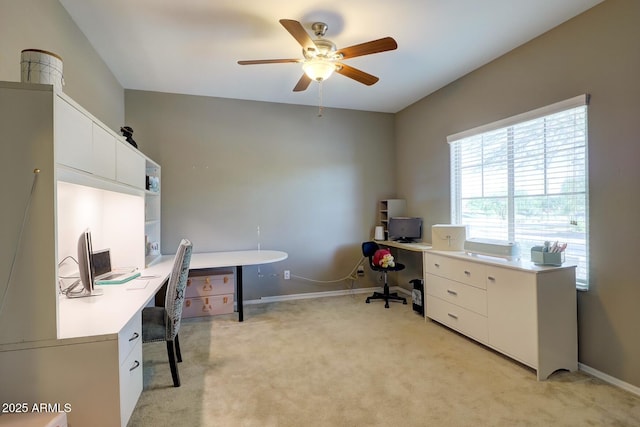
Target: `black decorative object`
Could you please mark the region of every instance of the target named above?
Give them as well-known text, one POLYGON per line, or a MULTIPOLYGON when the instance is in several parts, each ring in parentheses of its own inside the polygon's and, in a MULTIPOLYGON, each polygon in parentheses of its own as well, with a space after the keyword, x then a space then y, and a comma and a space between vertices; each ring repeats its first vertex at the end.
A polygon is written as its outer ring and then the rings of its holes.
POLYGON ((120 128, 121 134, 125 137, 127 142, 131 144, 133 147, 138 148, 137 144, 136 143, 133 139, 132 137, 133 133, 134 132, 132 128, 128 126, 124 126, 120 128))

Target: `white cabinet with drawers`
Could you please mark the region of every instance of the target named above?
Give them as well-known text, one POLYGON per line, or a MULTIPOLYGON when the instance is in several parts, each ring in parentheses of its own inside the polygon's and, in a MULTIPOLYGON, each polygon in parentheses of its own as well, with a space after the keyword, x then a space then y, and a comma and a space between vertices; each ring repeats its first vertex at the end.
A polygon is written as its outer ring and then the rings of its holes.
POLYGON ((480 264, 468 264, 456 259, 429 254, 426 259, 425 295, 426 315, 484 344, 488 343, 487 320, 487 302, 484 278, 484 267, 480 264))
POLYGON ((447 252, 429 251, 424 253, 426 317, 445 325, 536 370, 538 379, 545 379, 556 370, 563 369, 572 371, 577 369, 577 311, 575 281, 575 267, 540 267, 526 262, 513 262, 470 256, 460 252, 447 252))

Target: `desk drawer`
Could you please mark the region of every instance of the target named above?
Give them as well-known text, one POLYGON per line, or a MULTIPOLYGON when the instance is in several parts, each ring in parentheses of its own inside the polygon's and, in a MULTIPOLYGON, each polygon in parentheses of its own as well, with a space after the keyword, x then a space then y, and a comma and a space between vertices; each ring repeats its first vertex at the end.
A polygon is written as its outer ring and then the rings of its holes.
POLYGON ((430 274, 427 274, 426 289, 426 293, 448 302, 470 310, 484 316, 487 316, 487 295, 485 290, 441 277, 430 274))
POLYGON ((142 327, 142 317, 141 312, 137 312, 127 324, 123 328, 118 335, 119 363, 120 365, 125 360, 137 343, 142 341, 142 335, 141 331, 142 327))
POLYGON ((218 295, 233 294, 235 286, 234 275, 232 272, 225 271, 220 273, 203 276, 193 276, 188 278, 185 296, 186 298, 207 296, 214 295, 218 295))
POLYGON ((143 388, 143 375, 142 342, 138 340, 129 355, 120 366, 120 371, 119 375, 120 381, 120 405, 121 425, 125 427, 135 407, 143 388))
POLYGON ((234 309, 234 299, 233 294, 229 294, 225 295, 219 295, 191 298, 186 298, 183 310, 183 316, 184 318, 216 315, 233 313, 234 309))
POLYGON ((442 277, 444 277, 482 289, 486 289, 485 266, 482 264, 429 253, 425 255, 426 267, 426 272, 442 277))
POLYGON ((488 331, 487 318, 476 313, 448 302, 432 296, 428 296, 426 306, 427 317, 458 331, 484 344, 488 344, 488 331))

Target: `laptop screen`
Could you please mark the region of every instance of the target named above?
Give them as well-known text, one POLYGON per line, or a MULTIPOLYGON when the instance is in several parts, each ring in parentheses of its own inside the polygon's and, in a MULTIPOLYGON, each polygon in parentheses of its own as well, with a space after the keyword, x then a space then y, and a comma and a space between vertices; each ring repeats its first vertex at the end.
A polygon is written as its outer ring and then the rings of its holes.
POLYGON ((97 251, 93 252, 93 261, 95 273, 96 277, 111 271, 110 249, 104 249, 97 251))

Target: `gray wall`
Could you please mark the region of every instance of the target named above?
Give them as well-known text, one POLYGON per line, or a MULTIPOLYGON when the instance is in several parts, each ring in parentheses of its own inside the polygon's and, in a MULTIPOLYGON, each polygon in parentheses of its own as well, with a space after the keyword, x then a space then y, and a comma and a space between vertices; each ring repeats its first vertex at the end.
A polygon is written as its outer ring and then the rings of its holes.
MULTIPOLYGON (((376 221, 378 200, 394 196, 395 180, 394 116, 389 114, 330 109, 325 109, 323 118, 317 117, 317 108, 259 102, 126 90, 126 121, 133 127, 139 148, 162 165, 162 253, 174 253, 180 239, 185 236, 193 241, 195 252, 250 249, 258 248, 258 226, 260 248, 286 251, 290 255, 286 261, 261 267, 245 268, 245 298, 344 289, 348 283, 315 283, 293 278, 289 282, 282 279, 282 270, 289 269, 292 274, 316 280, 334 280, 348 275, 361 258, 360 242, 370 238, 376 221)), ((359 280, 356 286, 374 286, 368 279, 359 280)))
POLYGON ((450 222, 449 183, 449 149, 445 136, 584 93, 592 94, 589 110, 590 249, 590 291, 579 293, 579 362, 636 386, 640 386, 640 341, 637 330, 640 325, 640 286, 636 264, 640 254, 639 200, 637 187, 640 182, 640 47, 640 3, 636 0, 608 0, 600 5, 451 84, 397 114, 396 129, 398 188, 399 197, 407 198, 409 213, 424 217, 429 224, 450 222))
POLYGON ((62 57, 64 78, 66 83, 63 92, 70 96, 100 120, 117 132, 124 123, 124 90, 64 9, 57 0, 0 0, 0 81, 20 81, 20 65, 21 51, 25 49, 40 49, 55 53, 62 57))

